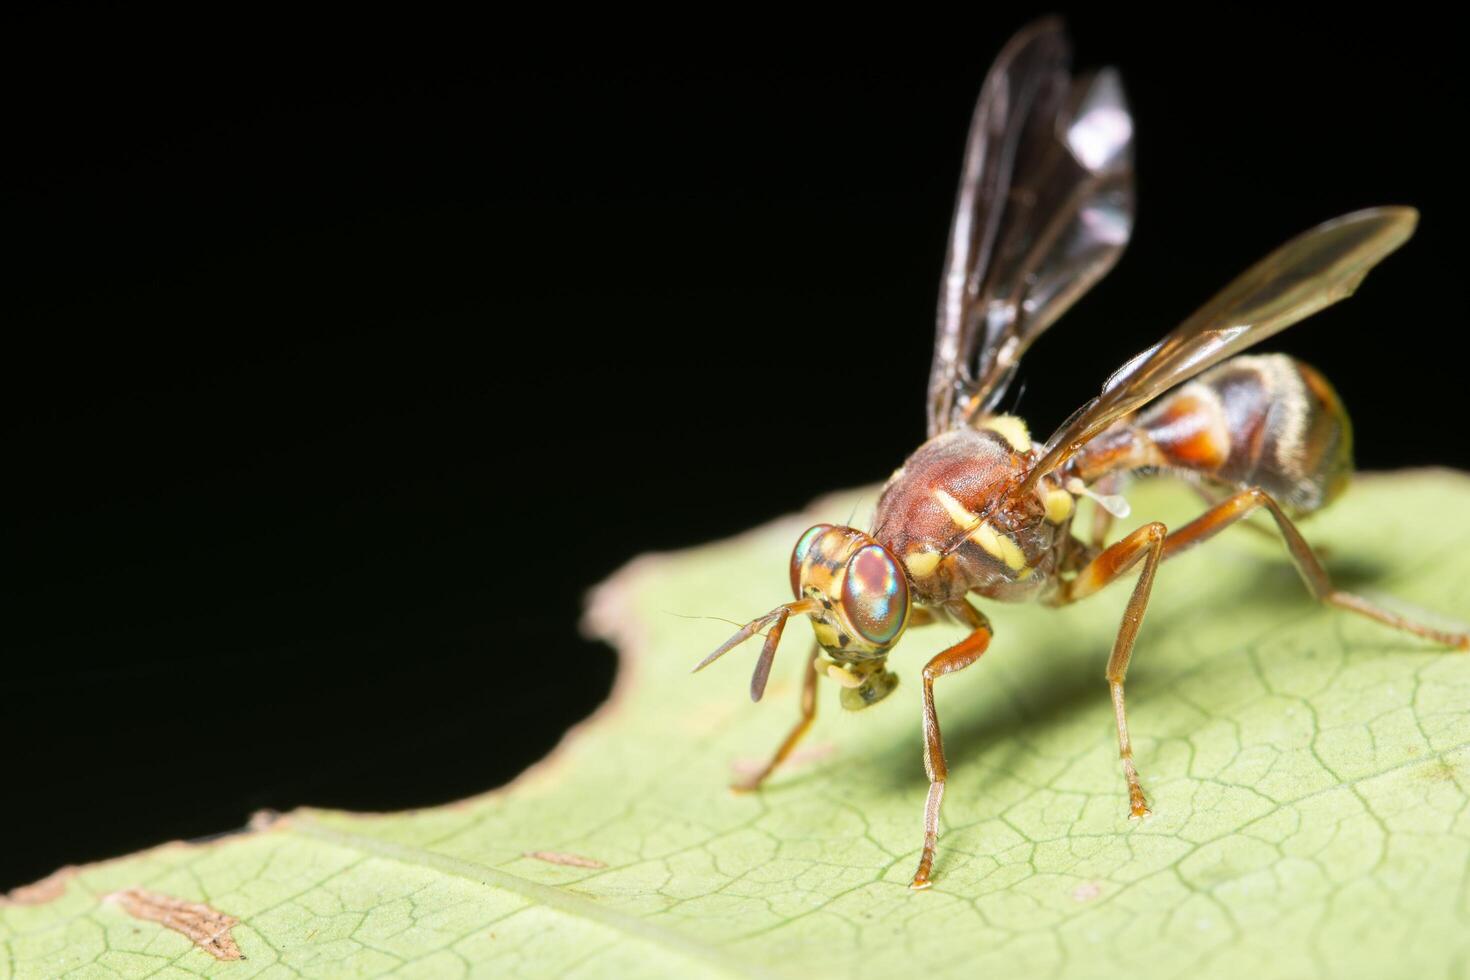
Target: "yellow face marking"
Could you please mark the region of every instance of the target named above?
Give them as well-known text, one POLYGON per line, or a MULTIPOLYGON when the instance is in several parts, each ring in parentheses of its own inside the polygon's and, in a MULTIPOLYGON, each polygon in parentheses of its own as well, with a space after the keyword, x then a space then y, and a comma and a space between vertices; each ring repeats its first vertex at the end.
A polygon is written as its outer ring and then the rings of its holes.
POLYGON ((941 557, 939 551, 917 550, 909 553, 905 558, 905 565, 911 576, 917 579, 926 578, 933 574, 939 563, 941 557))
POLYGON ((999 415, 986 419, 979 428, 993 431, 1002 436, 1015 452, 1026 454, 1030 452, 1032 443, 1026 423, 1019 417, 1012 415, 999 415))
POLYGON ((837 637, 837 630, 827 623, 813 618, 812 623, 813 631, 820 645, 825 649, 830 649, 838 646, 837 637))
POLYGON ((1075 505, 1074 497, 1064 489, 1056 488, 1047 491, 1045 498, 1045 514, 1046 520, 1053 524, 1061 524, 1073 514, 1075 505))

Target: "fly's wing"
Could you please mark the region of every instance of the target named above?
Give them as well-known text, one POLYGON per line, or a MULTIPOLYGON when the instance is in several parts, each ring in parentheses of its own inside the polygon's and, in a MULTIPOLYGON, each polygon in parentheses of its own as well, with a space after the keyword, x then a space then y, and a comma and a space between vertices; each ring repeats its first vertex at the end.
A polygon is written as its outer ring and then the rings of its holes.
POLYGON ((1116 72, 1109 70, 1074 80, 1069 72, 1070 48, 1059 20, 1046 19, 1023 30, 1008 43, 987 76, 973 116, 940 294, 936 340, 929 385, 928 435, 960 426, 994 407, 1029 344, 1113 266, 1128 239, 1133 219, 1132 124, 1116 72))
POLYGON ((1412 236, 1419 214, 1410 207, 1383 207, 1359 211, 1328 221, 1298 236, 1255 264, 1157 344, 1136 356, 1108 379, 1100 395, 1081 408, 1047 441, 1045 451, 1020 487, 1029 490, 1043 474, 1056 469, 1111 423, 1217 363, 1351 295, 1372 268, 1412 236))

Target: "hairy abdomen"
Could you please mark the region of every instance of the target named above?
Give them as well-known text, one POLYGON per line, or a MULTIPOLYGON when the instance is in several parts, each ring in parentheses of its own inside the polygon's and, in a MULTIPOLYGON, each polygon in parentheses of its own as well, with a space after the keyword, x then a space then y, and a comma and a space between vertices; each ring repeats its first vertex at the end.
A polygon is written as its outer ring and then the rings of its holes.
POLYGON ((1188 471, 1225 485, 1262 488, 1297 515, 1321 508, 1343 490, 1352 470, 1351 426, 1346 413, 1332 386, 1314 369, 1283 354, 1232 357, 1139 414, 1120 421, 1098 437, 1074 460, 1074 472, 1088 483, 1110 472, 1156 467, 1188 471))

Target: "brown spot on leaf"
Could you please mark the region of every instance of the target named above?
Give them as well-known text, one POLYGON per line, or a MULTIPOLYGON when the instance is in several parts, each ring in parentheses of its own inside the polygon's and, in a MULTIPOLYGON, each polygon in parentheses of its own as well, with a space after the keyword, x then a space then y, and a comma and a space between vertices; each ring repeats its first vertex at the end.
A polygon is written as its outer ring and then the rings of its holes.
POLYGON ((550 851, 534 851, 526 852, 523 856, 551 863, 566 866, 594 869, 606 868, 606 864, 598 860, 574 854, 550 851))
POLYGON ((16 887, 4 895, 0 895, 0 907, 8 905, 40 905, 58 898, 65 893, 67 881, 75 874, 75 868, 67 866, 62 868, 35 882, 16 887))
POLYGON ((1461 774, 1451 760, 1442 757, 1434 760, 1426 767, 1421 770, 1423 777, 1431 781, 1437 782, 1456 783, 1461 774))
POLYGON ((136 888, 113 893, 104 900, 120 905, 128 914, 140 919, 154 922, 179 933, 218 960, 239 960, 244 958, 229 930, 240 921, 203 903, 196 903, 136 888))

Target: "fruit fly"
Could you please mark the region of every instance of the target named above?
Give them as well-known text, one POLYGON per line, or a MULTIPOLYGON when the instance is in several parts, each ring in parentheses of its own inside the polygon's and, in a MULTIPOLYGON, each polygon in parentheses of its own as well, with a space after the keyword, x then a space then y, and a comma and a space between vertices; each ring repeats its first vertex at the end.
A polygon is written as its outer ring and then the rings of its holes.
POLYGON ((1232 356, 1351 294, 1368 272, 1412 235, 1418 216, 1410 207, 1381 207, 1346 214, 1303 233, 1252 266, 1162 340, 1129 361, 1045 442, 1034 441, 1022 419, 995 411, 1025 349, 1114 264, 1130 238, 1134 209, 1131 118, 1115 71, 1072 77, 1068 42, 1058 21, 1046 19, 1023 30, 1007 44, 986 77, 972 120, 941 289, 928 396, 928 438, 886 482, 870 530, 819 523, 800 536, 789 561, 791 600, 746 625, 694 668, 700 670, 752 636, 765 634, 749 691, 759 701, 789 618, 808 616, 817 639, 805 667, 798 722, 761 772, 736 787, 755 790, 788 755, 813 722, 818 678, 835 680, 843 707, 860 710, 885 698, 897 685, 886 659, 907 629, 934 621, 958 621, 970 630, 964 639, 933 656, 922 669, 924 766, 930 782, 923 813, 923 843, 911 887, 930 886, 948 767, 933 696, 935 679, 972 665, 990 647, 993 627, 972 599, 1065 605, 1084 599, 1138 567, 1139 571, 1106 667, 1132 818, 1150 814, 1133 758, 1125 708, 1125 677, 1159 564, 1254 513, 1266 511, 1313 598, 1447 646, 1470 650, 1470 634, 1442 631, 1405 618, 1336 587, 1293 523, 1342 493, 1352 466, 1350 421, 1330 384, 1311 367, 1283 355, 1232 356), (1104 547, 1108 523, 1128 510, 1113 490, 1121 476, 1144 469, 1182 476, 1196 486, 1209 504, 1199 517, 1177 529, 1151 521, 1104 547), (1077 498, 1092 497, 1099 508, 1087 541, 1072 533, 1077 498))

